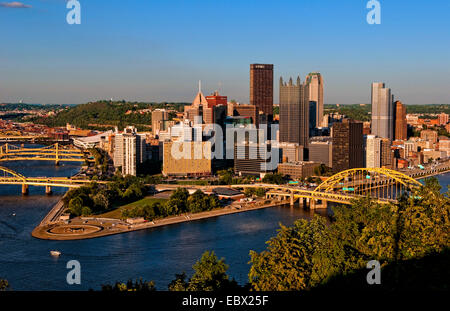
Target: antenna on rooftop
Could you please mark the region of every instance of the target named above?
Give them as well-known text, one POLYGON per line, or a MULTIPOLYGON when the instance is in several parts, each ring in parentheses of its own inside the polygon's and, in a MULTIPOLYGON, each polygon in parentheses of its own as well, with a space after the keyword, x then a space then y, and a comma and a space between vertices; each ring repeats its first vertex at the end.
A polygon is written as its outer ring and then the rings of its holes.
POLYGON ((199 80, 199 93, 201 93, 201 80, 199 80))

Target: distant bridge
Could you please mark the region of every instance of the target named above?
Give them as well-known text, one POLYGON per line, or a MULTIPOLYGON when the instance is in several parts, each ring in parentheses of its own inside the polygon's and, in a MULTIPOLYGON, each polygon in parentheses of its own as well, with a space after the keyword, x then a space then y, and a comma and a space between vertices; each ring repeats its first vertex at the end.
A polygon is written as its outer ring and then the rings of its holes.
POLYGON ((84 153, 81 150, 60 145, 57 143, 50 146, 43 147, 39 148, 29 148, 19 147, 15 145, 7 144, 0 147, 0 162, 3 161, 54 161, 57 166, 61 161, 70 162, 83 162, 90 159, 86 158, 84 153))
POLYGON ((0 142, 10 142, 25 141, 29 141, 33 142, 38 141, 47 140, 51 139, 47 136, 43 135, 30 135, 18 136, 4 135, 0 135, 0 142))
MULTIPOLYGON (((28 194, 28 190, 29 186, 42 186, 46 188, 46 193, 49 194, 52 192, 52 187, 76 188, 90 183, 94 181, 87 179, 80 179, 61 177, 26 177, 8 168, 0 166, 0 185, 22 185, 22 194, 28 194)), ((106 183, 108 182, 102 181, 95 181, 98 183, 106 183)))

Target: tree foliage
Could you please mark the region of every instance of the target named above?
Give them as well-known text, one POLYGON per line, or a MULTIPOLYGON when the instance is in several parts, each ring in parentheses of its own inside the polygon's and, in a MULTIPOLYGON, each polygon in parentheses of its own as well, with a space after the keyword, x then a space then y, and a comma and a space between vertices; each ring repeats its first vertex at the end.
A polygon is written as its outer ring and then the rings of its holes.
POLYGON ((122 218, 144 217, 145 219, 150 221, 156 219, 171 216, 179 215, 183 213, 197 213, 211 210, 220 206, 217 197, 204 194, 201 190, 197 190, 194 194, 190 195, 185 188, 179 188, 174 191, 167 202, 163 204, 155 202, 149 205, 138 206, 130 210, 122 210, 122 218))
POLYGON ((251 267, 249 275, 250 283, 255 290, 307 290, 325 283, 337 275, 345 275, 364 268, 367 262, 374 259, 379 261, 384 266, 443 252, 450 247, 450 224, 449 220, 450 206, 448 195, 442 194, 436 179, 428 179, 422 188, 412 195, 402 197, 397 204, 377 204, 368 197, 355 201, 351 207, 339 206, 333 209, 335 221, 328 226, 321 216, 316 216, 311 221, 297 220, 292 227, 281 226, 278 235, 269 241, 267 250, 260 253, 251 252, 251 267))
POLYGON ((86 216, 93 214, 103 213, 114 207, 113 203, 117 205, 123 204, 137 200, 143 197, 146 192, 146 187, 143 180, 140 178, 128 175, 126 176, 115 175, 112 181, 105 186, 94 182, 84 186, 70 190, 64 197, 63 201, 69 212, 74 216, 86 216))
POLYGON ((223 258, 219 260, 213 251, 206 251, 199 260, 193 265, 194 273, 190 279, 186 281, 186 275, 184 272, 176 275, 176 279, 169 284, 169 291, 219 291, 232 289, 238 287, 237 283, 233 280, 231 280, 227 274, 228 266, 223 258))

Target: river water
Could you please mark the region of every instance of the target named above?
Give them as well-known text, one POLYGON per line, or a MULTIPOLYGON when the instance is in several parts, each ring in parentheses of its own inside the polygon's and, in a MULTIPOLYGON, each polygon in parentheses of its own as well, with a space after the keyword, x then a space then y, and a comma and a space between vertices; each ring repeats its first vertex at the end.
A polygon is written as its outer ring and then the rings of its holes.
MULTIPOLYGON (((254 250, 260 252, 266 248, 265 242, 276 235, 279 224, 290 225, 298 218, 310 218, 312 214, 299 208, 281 207, 270 208, 175 225, 87 240, 73 241, 51 241, 41 240, 31 237, 31 232, 66 190, 55 188, 53 196, 45 196, 43 187, 30 187, 30 194, 22 197, 20 186, 2 186, 0 188, 0 278, 7 278, 13 290, 77 290, 100 289, 102 284, 139 278, 155 281, 157 289, 164 290, 177 273, 186 271, 189 276, 192 272, 192 266, 205 250, 214 250, 219 257, 224 257, 229 265, 229 274, 241 284, 247 283, 249 251, 254 250), (66 265, 68 261, 75 259, 81 263, 81 285, 68 285, 66 281, 67 270, 66 265), (49 255, 49 250, 59 250, 63 254, 58 258, 54 258, 49 255)), ((57 167, 50 162, 11 162, 2 164, 26 176, 70 176, 79 170, 79 165, 65 163, 57 167)), ((439 176, 440 184, 446 187, 450 182, 450 174, 439 176)))

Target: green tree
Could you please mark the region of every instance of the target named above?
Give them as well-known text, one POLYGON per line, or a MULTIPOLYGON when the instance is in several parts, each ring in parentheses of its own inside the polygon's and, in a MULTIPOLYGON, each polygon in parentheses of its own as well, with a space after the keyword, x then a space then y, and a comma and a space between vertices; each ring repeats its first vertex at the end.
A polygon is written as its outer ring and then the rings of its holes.
POLYGON ((288 227, 282 226, 277 236, 268 241, 268 250, 259 254, 253 251, 250 252, 252 266, 249 273, 249 281, 253 289, 263 291, 271 291, 302 290, 310 288, 318 283, 319 279, 316 275, 314 267, 317 251, 329 237, 326 228, 326 221, 321 216, 316 216, 311 221, 303 220, 299 220, 295 222, 293 227, 288 227))
POLYGON ((92 215, 92 210, 88 207, 86 206, 82 208, 81 213, 82 216, 88 216, 92 215))
POLYGON ((184 271, 183 273, 174 275, 177 277, 175 279, 171 281, 171 282, 168 286, 169 291, 187 291, 188 289, 189 284, 188 283, 186 280, 186 275, 184 271))
POLYGON ((283 175, 279 173, 276 173, 272 174, 266 174, 262 180, 262 182, 266 183, 275 184, 284 184, 285 182, 284 178, 283 180, 283 175))
POLYGON ((268 242, 268 249, 261 253, 251 252, 251 267, 249 275, 250 283, 255 290, 306 290, 324 284, 337 275, 349 275, 364 268, 367 262, 374 259, 380 261, 382 267, 389 266, 397 267, 406 260, 419 260, 427 256, 444 252, 450 248, 450 204, 448 193, 443 195, 436 179, 426 179, 424 187, 400 198, 398 204, 379 204, 367 197, 354 201, 351 206, 338 206, 334 208, 334 222, 327 226, 324 219, 317 216, 309 222, 305 220, 296 221, 292 227, 282 226, 277 236, 268 242))
POLYGON ((230 279, 226 272, 228 268, 223 258, 219 260, 213 251, 212 252, 206 251, 199 260, 193 265, 194 273, 190 279, 186 281, 186 275, 184 272, 181 274, 176 274, 176 278, 170 283, 168 287, 170 291, 220 291, 225 290, 238 289, 239 287, 235 281, 230 279))
POLYGON ((69 205, 68 206, 70 213, 74 216, 80 216, 82 213, 82 211, 84 203, 81 197, 75 197, 69 201, 69 205))

